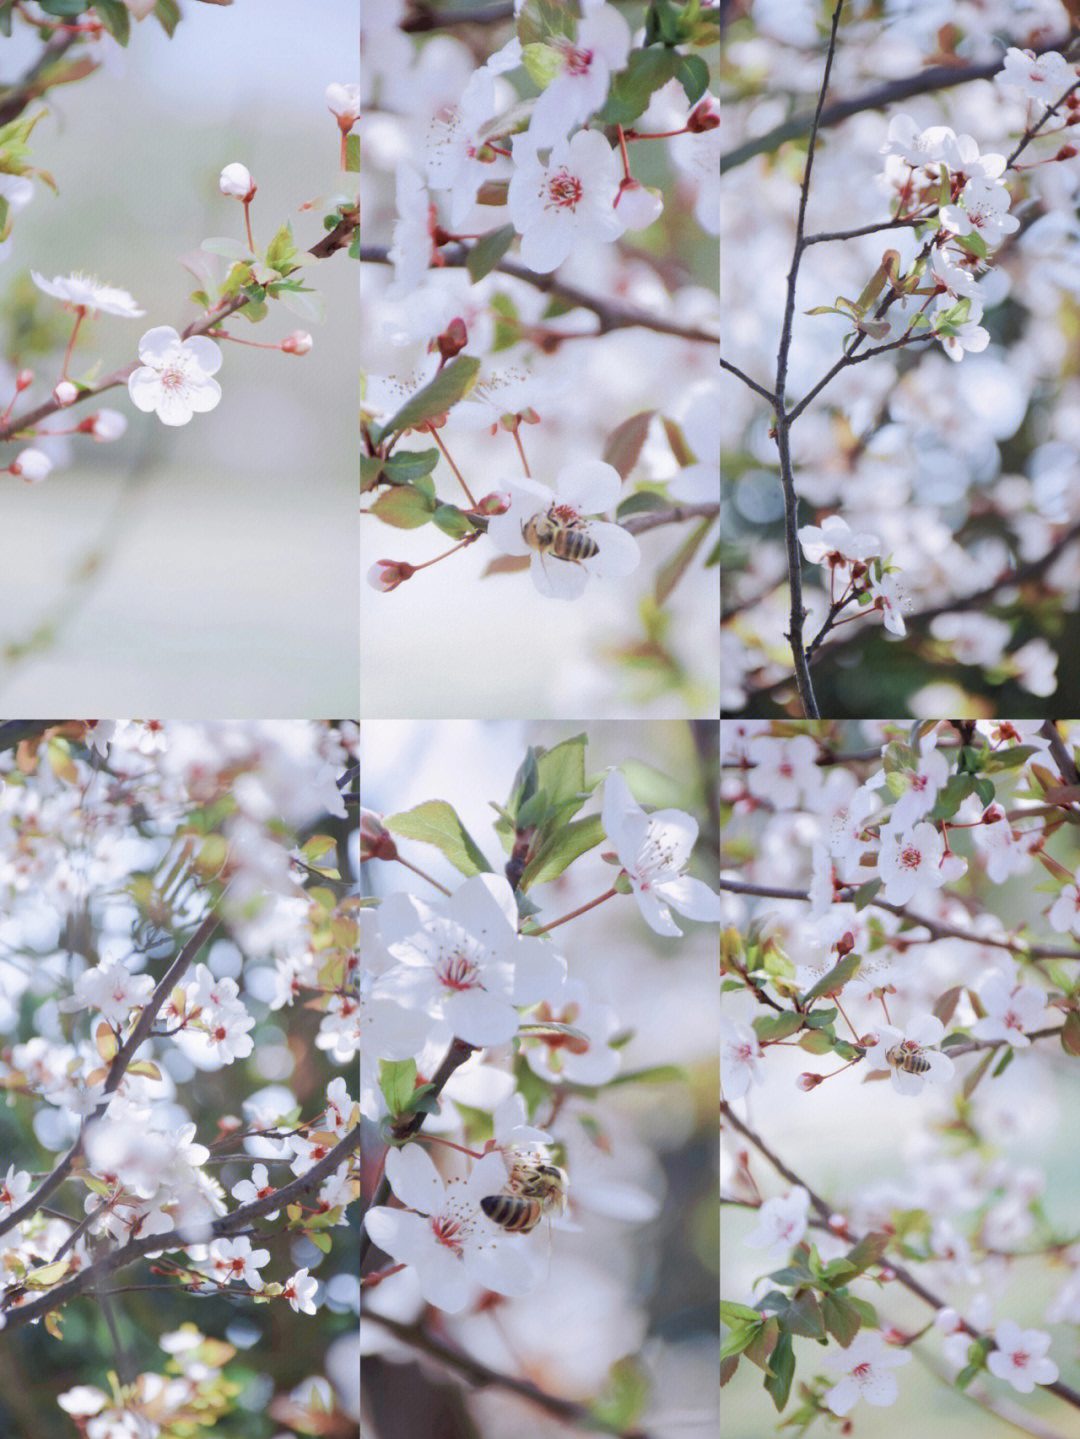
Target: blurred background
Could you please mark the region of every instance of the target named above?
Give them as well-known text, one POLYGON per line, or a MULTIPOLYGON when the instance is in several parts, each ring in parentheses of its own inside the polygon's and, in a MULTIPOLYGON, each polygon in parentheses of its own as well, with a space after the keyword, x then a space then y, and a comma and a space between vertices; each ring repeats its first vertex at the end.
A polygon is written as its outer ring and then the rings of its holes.
MULTIPOLYGON (((302 358, 224 343, 219 407, 174 430, 134 409, 123 386, 46 422, 54 430, 108 405, 128 417, 128 432, 114 445, 97 444, 85 436, 54 442, 57 468, 37 486, 1 475, 4 523, 0 530, 0 705, 6 713, 190 713, 294 717, 355 712, 358 581, 355 520, 356 268, 343 252, 312 268, 306 281, 325 297, 326 320, 309 324, 279 306, 258 326, 237 317, 228 328, 244 340, 277 343, 296 328, 310 329, 314 348, 302 358)), ((326 84, 356 82, 357 0, 325 0, 299 7, 287 0, 238 0, 228 8, 182 0, 183 17, 171 42, 152 17, 134 26, 127 50, 103 40, 96 74, 50 92, 31 141, 33 163, 54 175, 60 195, 35 182, 33 202, 17 216, 0 271, 4 404, 16 369, 29 364, 39 377, 18 408, 49 397, 70 332, 70 315, 31 284, 31 268, 48 278, 80 269, 131 293, 147 314, 136 321, 103 315, 83 323, 70 370, 79 379, 97 362, 103 375, 135 359, 143 330, 163 323, 181 330, 200 313, 188 298, 197 282, 177 261, 209 236, 243 236, 243 207, 218 193, 218 174, 228 162, 244 162, 258 185, 251 218, 257 246, 288 219, 302 249, 322 238, 321 217, 357 180, 338 171, 339 131, 325 103, 326 84), (49 325, 54 348, 27 357, 18 338, 36 323, 49 325)), ((0 52, 2 82, 20 77, 41 50, 18 20, 0 52)))
MULTIPOLYGON (((664 938, 647 929, 632 898, 604 903, 558 931, 570 976, 585 980, 590 998, 613 1007, 620 1032, 629 1032, 620 1073, 663 1064, 680 1066, 680 1079, 615 1085, 593 1098, 569 1095, 553 1130, 566 1144, 575 1232, 552 1229, 549 1279, 531 1295, 456 1316, 427 1310, 427 1328, 501 1371, 526 1376, 550 1393, 586 1402, 621 1385, 642 1385, 648 1397, 638 1422, 653 1439, 681 1439, 717 1433, 717 993, 715 928, 676 918, 684 937, 664 938)), ((361 739, 361 802, 386 815, 438 797, 452 804, 498 874, 508 858, 492 828, 492 801, 504 803, 528 745, 553 746, 581 732, 582 727, 539 723, 366 723, 361 739)), ((494 1386, 479 1391, 399 1342, 375 1322, 362 1324, 362 1400, 365 1439, 400 1439, 425 1433, 498 1439, 509 1434, 564 1436, 574 1429, 494 1386)), ((674 806, 688 810, 702 826, 689 870, 716 887, 716 724, 589 724, 585 768, 590 779, 618 765, 647 807, 674 806)), ((612 871, 599 857, 607 842, 572 865, 556 882, 529 892, 546 920, 567 913, 609 887, 612 871)), ((365 1294, 365 1304, 407 1323, 424 1317, 423 1304, 398 1274, 365 1294)), ((362 866, 362 889, 380 897, 402 888, 422 898, 437 898, 431 886, 394 864, 371 862, 362 866)), ((462 879, 434 847, 401 841, 402 855, 445 885, 462 879)), ((491 1050, 474 1057, 450 1082, 459 1101, 477 1093, 481 1076, 467 1077, 479 1057, 491 1068, 510 1071, 510 1051, 491 1050)), ((365 1154, 373 1177, 383 1148, 374 1129, 365 1154)), ((597 812, 598 793, 583 812, 597 812)))

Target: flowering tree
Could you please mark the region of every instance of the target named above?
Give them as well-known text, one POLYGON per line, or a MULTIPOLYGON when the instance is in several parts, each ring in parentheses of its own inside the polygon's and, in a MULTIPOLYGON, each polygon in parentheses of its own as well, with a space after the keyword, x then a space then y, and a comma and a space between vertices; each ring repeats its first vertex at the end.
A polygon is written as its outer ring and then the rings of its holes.
MULTIPOLYGON (((129 602, 144 554, 123 551, 137 506, 124 493, 110 524, 73 522, 71 508, 105 469, 121 490, 125 473, 135 471, 144 487, 157 466, 190 464, 210 434, 217 440, 206 465, 227 478, 254 382, 306 397, 315 373, 325 389, 341 371, 335 289, 360 244, 356 189, 358 86, 333 73, 285 107, 298 133, 317 114, 323 139, 302 170, 286 156, 280 136, 272 153, 286 161, 292 193, 280 194, 277 174, 254 169, 261 147, 243 124, 199 130, 200 107, 184 106, 164 126, 152 112, 155 80, 171 73, 157 46, 163 30, 183 53, 188 26, 199 31, 212 54, 236 43, 233 12, 192 3, 182 16, 175 0, 151 4, 43 2, 0 6, 0 24, 7 35, 0 105, 0 249, 5 259, 5 365, 0 374, 0 410, 6 547, 0 565, 12 578, 4 640, 10 666, 57 642, 59 622, 78 618, 94 584, 114 575, 129 602), (29 549, 37 557, 32 586, 15 567, 29 549), (326 352, 299 366, 321 328, 326 352), (78 532, 65 549, 53 527, 65 503, 61 536, 78 532), (168 265, 145 257, 150 246, 167 253, 168 265), (177 433, 194 418, 201 437, 177 433), (235 158, 240 143, 252 168, 235 158)), ((166 521, 154 537, 159 569, 141 596, 144 616, 167 593, 169 625, 180 594, 192 627, 201 586, 186 546, 179 576, 166 521)), ((279 497, 264 473, 258 515, 234 571, 241 574, 269 537, 279 497)), ((200 70, 187 88, 222 107, 230 103, 229 93, 200 70)), ((294 556, 270 568, 281 585, 301 580, 301 562, 294 556)), ((309 469, 318 465, 323 441, 311 433, 305 451, 309 469)), ((256 435, 244 451, 252 468, 264 459, 256 435)), ((202 511, 204 534, 219 532, 210 503, 202 511)), ((107 520, 110 490, 93 485, 107 520)), ((289 458, 291 447, 279 432, 278 453, 289 458)), ((355 684, 337 698, 354 705, 355 684)), ((199 511, 197 494, 188 492, 186 506, 199 511)))
MULTIPOLYGON (((0 1197, 0 1346, 6 1379, 0 1401, 4 1432, 82 1434, 87 1439, 152 1439, 223 1421, 253 1381, 269 1416, 301 1427, 319 1413, 357 1416, 355 1242, 349 1231, 349 1207, 357 1195, 357 917, 349 873, 356 863, 355 725, 0 723, 0 877, 3 923, 0 1083, 8 1098, 0 1197), (273 1338, 310 1322, 327 1354, 312 1375, 282 1357, 273 1338), (41 1417, 46 1395, 61 1409, 41 1417), (20 1366, 31 1383, 10 1382, 20 1366), (237 1326, 237 1304, 252 1317, 237 1326)), ((296 1359, 312 1346, 298 1334, 296 1359)))
POLYGON ((949 20, 933 6, 805 3, 753 5, 730 26, 724 216, 726 402, 717 410, 731 491, 725 532, 724 711, 843 715, 1032 714, 1055 691, 1075 689, 1078 510, 1069 331, 1077 291, 1075 198, 1080 178, 1073 128, 1080 114, 1080 78, 1071 44, 1076 7, 1050 0, 1027 7, 999 4, 960 7, 949 20), (780 91, 790 91, 791 116, 776 109, 780 91))
MULTIPOLYGON (((715 1061, 710 948, 720 899, 690 873, 698 823, 681 807, 645 811, 620 769, 587 779, 584 735, 527 751, 494 822, 504 853, 500 874, 449 800, 428 798, 395 813, 384 812, 408 780, 389 758, 397 728, 373 726, 362 759, 362 800, 381 798, 383 814, 362 810, 361 858, 377 902, 362 911, 360 1110, 368 1128, 361 1150, 364 1222, 361 1243, 363 1402, 372 1417, 391 1403, 397 1365, 417 1355, 458 1378, 480 1433, 500 1434, 538 1422, 641 1435, 672 1406, 690 1413, 710 1433, 716 1423, 714 1363, 696 1364, 654 1339, 645 1350, 649 1306, 635 1293, 633 1249, 644 1221, 662 1222, 656 1150, 665 1144, 633 1120, 635 1105, 675 1115, 699 1083, 709 1095, 715 1061), (692 998, 696 1017, 675 1036, 668 1022, 692 998), (421 859, 417 841, 438 851, 445 885, 421 859), (679 1399, 671 1392, 672 1364, 682 1375, 679 1399), (595 790, 600 813, 584 812, 595 790)), ((471 784, 490 786, 497 731, 478 727, 477 773, 450 777, 446 736, 425 727, 424 747, 436 750, 441 795, 455 788, 465 809, 471 784)), ((639 791, 675 799, 675 787, 630 758, 622 731, 613 731, 624 764, 639 791)), ((439 1394, 415 1387, 409 1421, 418 1429, 435 1426, 439 1394)), ((699 799, 707 801, 715 770, 715 726, 703 727, 699 799)), ((676 1230, 688 1187, 668 1196, 676 1230)), ((706 1310, 713 1306, 715 1273, 701 1291, 706 1310)))
POLYGON ((960 1433, 986 1432, 990 1413, 1030 1433, 1072 1433, 1080 1397, 1075 1357, 1080 1241, 1075 1212, 1075 1061, 1080 1052, 1080 855, 1073 837, 1080 786, 1080 721, 827 724, 725 721, 722 727, 725 922, 721 1029, 724 1379, 742 1416, 763 1429, 770 1402, 789 1425, 858 1412, 856 1405, 894 1406, 887 1432, 903 1433, 933 1411, 960 1433), (972 1429, 960 1426, 973 1401, 972 1429))
MULTIPOLYGON (((416 604, 442 646, 475 606, 474 584, 506 597, 513 635, 580 695, 593 689, 598 610, 552 618, 549 600, 611 602, 610 649, 639 676, 634 705, 661 694, 693 714, 714 712, 718 487, 715 405, 718 106, 708 87, 716 54, 718 7, 696 0, 622 6, 595 0, 529 0, 480 12, 394 2, 362 7, 361 142, 365 152, 362 294, 362 542, 371 594, 364 603, 365 652, 377 658, 416 604), (637 603, 639 633, 626 617, 637 603), (438 583, 438 615, 429 599, 438 583)), ((403 709, 388 665, 384 714, 403 709)), ((473 679, 455 651, 456 683, 473 679)))

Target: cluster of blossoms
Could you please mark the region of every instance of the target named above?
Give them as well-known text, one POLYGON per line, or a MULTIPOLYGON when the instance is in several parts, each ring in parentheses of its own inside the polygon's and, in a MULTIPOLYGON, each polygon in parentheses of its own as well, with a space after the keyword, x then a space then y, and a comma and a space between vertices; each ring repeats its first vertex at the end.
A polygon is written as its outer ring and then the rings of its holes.
MULTIPOLYGON (((126 378, 130 402, 141 412, 155 413, 163 424, 174 427, 188 423, 195 413, 207 413, 218 406, 223 391, 214 376, 223 363, 220 346, 202 334, 181 334, 171 325, 157 325, 145 331, 138 344, 139 363, 126 378)), ((146 314, 130 293, 78 271, 48 279, 32 269, 31 278, 38 289, 61 303, 76 316, 60 377, 53 386, 52 399, 60 410, 75 404, 82 397, 82 387, 67 377, 77 334, 84 320, 102 314, 131 319, 146 314)), ((54 460, 40 442, 71 432, 88 434, 101 443, 115 441, 125 433, 128 420, 115 409, 102 408, 69 430, 38 429, 39 443, 22 449, 6 469, 29 484, 42 480, 53 470, 54 460)), ((257 188, 246 166, 236 161, 225 166, 219 178, 220 193, 243 202, 250 260, 258 258, 247 212, 257 188)), ((326 89, 326 102, 341 131, 343 170, 347 136, 359 119, 359 86, 334 83, 326 89)), ((21 209, 33 195, 32 183, 27 177, 13 176, 0 196, 12 208, 21 209)), ((304 355, 312 348, 311 334, 297 329, 274 347, 287 354, 304 355)), ((17 374, 12 395, 0 422, 7 423, 16 399, 34 384, 34 372, 24 369, 17 374)), ((262 280, 273 279, 273 271, 268 268, 262 280)))
MULTIPOLYGON (((388 234, 384 247, 372 243, 364 288, 363 420, 373 438, 368 457, 396 462, 406 483, 396 483, 392 464, 371 478, 369 514, 400 532, 432 522, 464 550, 483 535, 499 551, 492 573, 527 567, 545 597, 580 599, 591 579, 623 579, 640 566, 639 545, 613 511, 627 496, 628 467, 599 460, 619 418, 656 413, 651 443, 639 450, 642 480, 666 484, 670 500, 713 505, 717 500, 719 455, 710 418, 718 390, 709 349, 717 312, 716 297, 695 285, 671 297, 640 250, 615 243, 664 219, 679 244, 687 228, 680 213, 664 214, 666 196, 631 173, 635 153, 663 151, 679 196, 709 236, 718 232, 719 105, 705 90, 713 13, 684 15, 685 33, 665 36, 664 63, 685 59, 679 78, 635 61, 659 57, 652 25, 633 33, 621 10, 603 0, 515 8, 515 34, 480 63, 453 34, 415 51, 401 31, 406 6, 397 0, 361 16, 362 70, 365 213, 375 216, 369 235, 388 234), (413 480, 420 456, 396 451, 384 427, 431 386, 433 410, 412 432, 438 428, 439 448, 466 493, 460 507, 436 492, 432 470, 413 480), (597 323, 604 294, 632 309, 644 328, 597 323), (500 431, 513 433, 522 473, 512 479, 493 450, 500 431), (449 360, 478 370, 450 394, 439 388, 449 360), (659 429, 662 414, 681 427, 686 444, 673 453, 659 429), (668 315, 699 337, 690 343, 648 330, 668 326, 668 315), (523 449, 523 425, 539 423, 540 459, 523 449), (547 303, 548 283, 529 282, 559 270, 558 306, 547 303), (500 477, 478 492, 472 474, 500 477), (468 269, 461 268, 453 244, 469 249, 468 269), (515 242, 519 258, 501 263, 515 242)), ((366 564, 368 584, 386 594, 440 558, 374 558, 366 564)))
MULTIPOLYGON (((815 514, 803 552, 812 564, 836 548, 854 570, 867 566, 860 603, 869 607, 874 570, 899 572, 919 624, 908 621, 904 652, 918 657, 908 704, 912 716, 959 712, 968 683, 993 703, 996 686, 1012 682, 1039 698, 1055 693, 1058 644, 1052 617, 1067 601, 1075 565, 1070 530, 1079 517, 1069 395, 1056 413, 1068 379, 1059 317, 1075 302, 1080 251, 1075 221, 1078 67, 1066 54, 1000 49, 1004 7, 990 7, 964 32, 965 63, 998 62, 992 81, 976 78, 915 103, 886 123, 867 117, 821 135, 810 190, 808 231, 831 241, 803 253, 796 313, 841 315, 849 337, 842 341, 818 322, 794 325, 787 371, 790 397, 823 395, 797 414, 790 447, 798 496, 815 514), (1042 559, 1036 594, 1010 587, 1011 575, 1042 559), (814 531, 838 519, 837 508, 851 531, 832 547, 814 531), (866 203, 877 192, 889 202, 891 220, 866 203), (855 285, 851 273, 872 277, 854 300, 855 285)), ((735 484, 731 528, 735 558, 725 571, 732 624, 725 630, 726 708, 731 712, 784 674, 784 557, 775 539, 780 493, 765 494, 766 474, 776 469, 775 447, 761 442, 761 402, 748 387, 730 383, 719 421, 735 484)), ((783 279, 791 263, 792 178, 742 154, 768 126, 769 85, 780 81, 753 46, 731 52, 742 83, 728 108, 735 135, 724 236, 732 258, 749 242, 771 258, 772 286, 731 260, 725 280, 729 358, 755 382, 769 378, 782 321, 783 279)), ((937 43, 909 15, 858 37, 840 35, 835 55, 865 73, 919 74, 937 43)), ((836 598, 827 585, 807 603, 811 625, 825 602, 827 634, 837 622, 836 598)), ((903 598, 884 595, 886 626, 903 635, 903 598)), ((835 631, 836 649, 856 649, 855 627, 835 631)), ((845 712, 865 713, 865 702, 845 694, 845 712)))
MULTIPOLYGON (((317 865, 335 877, 325 836, 299 848, 295 835, 323 816, 348 817, 340 781, 351 763, 357 728, 296 722, 197 724, 105 723, 61 725, 8 761, 0 780, 0 881, 6 896, 5 942, 10 952, 75 907, 114 934, 141 923, 155 939, 104 944, 99 963, 76 969, 70 994, 38 1010, 42 1031, 4 1047, 0 1084, 10 1095, 36 1098, 35 1138, 49 1150, 69 1149, 56 1171, 83 1188, 84 1220, 39 1210, 40 1181, 14 1163, 0 1182, 0 1232, 4 1232, 0 1323, 94 1267, 106 1239, 113 1248, 161 1237, 162 1264, 197 1294, 235 1285, 309 1315, 316 1313, 319 1283, 306 1264, 280 1280, 266 1280, 270 1251, 231 1231, 232 1216, 250 1204, 253 1220, 285 1210, 298 1235, 343 1225, 360 1188, 352 1156, 361 1113, 344 1077, 332 1078, 316 1117, 302 1122, 281 1087, 272 1087, 244 1102, 248 1131, 228 1163, 243 1174, 226 1189, 211 1152, 242 1126, 225 1118, 213 1144, 201 1143, 179 1088, 197 1069, 215 1071, 246 1059, 266 1078, 286 1076, 285 1050, 257 1054, 253 1035, 261 1005, 282 1007, 307 990, 326 1025, 315 1042, 347 1064, 357 1052, 348 1009, 359 965, 356 928, 347 900, 332 905, 328 889, 313 900, 299 881, 317 865), (197 924, 208 936, 218 915, 207 911, 207 891, 216 888, 215 906, 231 938, 194 964, 196 945, 177 953, 167 929, 197 924), (155 977, 163 946, 170 956, 169 984, 155 977), (72 1016, 76 1031, 66 1039, 62 1016, 72 1016)), ((66 1397, 87 1438, 126 1433, 113 1411, 141 1415, 151 1433, 160 1413, 186 1413, 184 1382, 145 1376, 113 1400, 82 1385, 66 1397)), ((20 1003, 65 983, 71 955, 40 955, 31 974, 6 965, 3 1028, 17 1029, 20 1003)), ((329 1235, 318 1233, 316 1249, 329 1250, 329 1235)))
MULTIPOLYGON (((1054 795, 1067 810, 1073 790, 1069 766, 1080 728, 1056 736, 1040 721, 896 726, 863 721, 863 731, 881 742, 881 761, 845 761, 838 738, 763 722, 722 723, 723 800, 730 808, 730 852, 744 857, 739 869, 724 870, 727 990, 721 1040, 721 1084, 734 1129, 744 1129, 730 1105, 802 1104, 794 1122, 809 1144, 789 1138, 806 1164, 829 1162, 835 1108, 821 1113, 818 1090, 829 1083, 869 1136, 887 1128, 906 1159, 903 1178, 868 1177, 835 1207, 790 1179, 801 1158, 786 1153, 788 1188, 771 1198, 762 1196, 746 1155, 727 1154, 724 1182, 732 1202, 757 1209, 757 1225, 742 1242, 778 1258, 814 1254, 806 1278, 823 1283, 829 1304, 855 1302, 830 1287, 830 1263, 872 1253, 886 1279, 895 1278, 887 1249, 902 1234, 898 1257, 923 1264, 921 1299, 939 1298, 934 1321, 946 1363, 963 1388, 981 1368, 1024 1394, 1058 1379, 1048 1331, 1024 1328, 1000 1311, 1020 1301, 1005 1292, 1011 1255, 1058 1251, 1045 1208, 1049 1175, 1036 1165, 1011 1166, 1004 1151, 1024 1131, 1033 1093, 1055 1106, 1045 1046, 1080 1054, 1075 1018, 1076 978, 1064 963, 1078 955, 1038 941, 1038 928, 1074 932, 1079 874, 1047 851, 1060 825, 1054 795), (1008 925, 976 900, 1024 878, 1039 863, 1051 877, 1046 903, 1008 925), (828 1072, 799 1072, 784 1060, 787 1055, 814 1054, 833 1062, 828 1072), (853 1088, 863 1078, 889 1079, 903 1111, 890 1109, 881 1087, 853 1088)), ((813 1403, 845 1416, 857 1401, 892 1405, 900 1394, 893 1369, 911 1356, 893 1345, 909 1338, 863 1309, 852 1327, 827 1325, 842 1347, 825 1362, 837 1378, 816 1388, 813 1403)), ((1077 1254, 1069 1250, 1067 1276, 1052 1270, 1042 1316, 1048 1325, 1077 1319, 1077 1254)), ((760 1315, 754 1307, 782 1276, 750 1280, 746 1303, 729 1308, 733 1354, 744 1354, 760 1315)))
MULTIPOLYGON (((620 1026, 612 1007, 594 1000, 562 952, 540 934, 523 933, 515 893, 504 877, 484 872, 467 879, 443 901, 425 902, 406 892, 389 893, 374 910, 362 914, 362 1025, 360 1110, 373 1121, 388 1121, 388 1073, 408 1059, 412 1076, 430 1076, 450 1045, 477 1051, 498 1049, 514 1041, 533 1075, 553 1085, 605 1086, 617 1075, 621 1058, 611 1042, 620 1026)), ((548 1266, 533 1234, 542 1216, 565 1228, 566 1176, 556 1163, 556 1154, 576 1147, 568 1120, 571 1105, 555 1107, 564 1120, 557 1135, 528 1121, 524 1098, 495 1060, 475 1053, 446 1080, 444 1097, 491 1110, 493 1136, 480 1154, 465 1149, 473 1161, 445 1180, 419 1141, 388 1150, 385 1177, 404 1209, 375 1204, 364 1220, 370 1238, 409 1274, 410 1293, 452 1314, 476 1305, 485 1290, 508 1296, 525 1296, 541 1282, 548 1266), (504 1228, 488 1211, 494 1197, 524 1200, 543 1194, 527 1229, 504 1228)), ((704 883, 684 874, 698 830, 692 816, 672 809, 648 815, 634 799, 624 778, 613 770, 604 781, 601 819, 604 832, 615 846, 625 889, 634 893, 645 922, 658 934, 680 936, 671 909, 708 923, 720 919, 720 900, 704 883)), ((361 855, 393 861, 397 846, 375 814, 365 814, 361 855)), ((464 1138, 445 1106, 425 1127, 436 1143, 456 1134, 458 1152, 464 1138)), ((617 1206, 652 1213, 647 1197, 628 1186, 617 1206)), ((390 1279, 372 1294, 376 1308, 395 1292, 390 1279)), ((590 1207, 588 1184, 574 1202, 590 1207)))

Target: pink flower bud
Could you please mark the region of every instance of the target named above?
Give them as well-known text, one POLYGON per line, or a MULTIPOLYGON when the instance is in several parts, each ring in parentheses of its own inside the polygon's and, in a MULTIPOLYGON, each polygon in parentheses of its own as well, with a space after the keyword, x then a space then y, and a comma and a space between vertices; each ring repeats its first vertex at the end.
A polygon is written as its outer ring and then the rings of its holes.
POLYGON ((119 439, 126 431, 128 422, 125 416, 119 412, 111 409, 102 409, 83 420, 77 428, 81 432, 90 434, 97 442, 110 442, 119 439))
POLYGON ((242 164, 234 162, 229 164, 223 169, 219 178, 219 188, 222 194, 239 199, 246 203, 250 201, 256 192, 256 187, 247 168, 242 164))
POLYGON ((41 451, 34 448, 27 448, 20 452, 9 468, 11 473, 29 483, 35 483, 45 478, 53 467, 52 461, 41 451))
POLYGON ((17 392, 20 392, 26 389, 33 383, 34 377, 34 372, 29 369, 23 369, 17 374, 15 383, 17 392))
POLYGON ((311 350, 313 343, 311 335, 307 332, 299 330, 292 333, 283 340, 280 347, 283 352, 298 355, 305 355, 311 350))
POLYGON ((491 492, 480 500, 476 507, 476 513, 483 515, 496 515, 505 513, 510 507, 511 498, 508 492, 491 492))
POLYGON ((391 591, 413 575, 415 567, 405 562, 389 560, 378 560, 368 573, 368 581, 375 589, 385 592, 391 591))
POLYGON ((396 846, 392 836, 382 823, 381 817, 372 811, 361 808, 360 821, 361 860, 370 859, 392 860, 397 858, 396 846))

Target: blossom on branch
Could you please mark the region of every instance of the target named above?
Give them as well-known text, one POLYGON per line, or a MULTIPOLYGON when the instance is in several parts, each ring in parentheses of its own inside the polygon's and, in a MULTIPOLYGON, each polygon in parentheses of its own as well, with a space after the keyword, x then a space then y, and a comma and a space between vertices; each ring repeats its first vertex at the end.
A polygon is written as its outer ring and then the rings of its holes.
POLYGON ((145 332, 139 344, 139 356, 143 364, 133 372, 128 381, 129 394, 137 409, 146 412, 156 411, 161 422, 172 427, 187 424, 195 412, 208 412, 216 407, 221 397, 221 386, 212 377, 223 361, 220 347, 202 335, 182 341, 177 331, 169 326, 159 326, 145 332))

